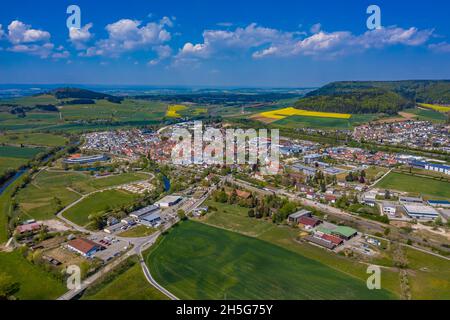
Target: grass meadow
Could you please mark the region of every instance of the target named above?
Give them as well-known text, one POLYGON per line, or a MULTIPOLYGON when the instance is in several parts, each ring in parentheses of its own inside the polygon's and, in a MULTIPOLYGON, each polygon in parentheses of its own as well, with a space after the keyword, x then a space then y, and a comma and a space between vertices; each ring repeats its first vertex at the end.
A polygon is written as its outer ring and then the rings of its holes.
POLYGON ((365 282, 338 271, 311 259, 265 241, 195 222, 187 221, 172 229, 147 256, 146 260, 155 279, 178 297, 184 299, 353 299, 390 299, 394 296, 385 290, 372 291, 367 289, 365 282))

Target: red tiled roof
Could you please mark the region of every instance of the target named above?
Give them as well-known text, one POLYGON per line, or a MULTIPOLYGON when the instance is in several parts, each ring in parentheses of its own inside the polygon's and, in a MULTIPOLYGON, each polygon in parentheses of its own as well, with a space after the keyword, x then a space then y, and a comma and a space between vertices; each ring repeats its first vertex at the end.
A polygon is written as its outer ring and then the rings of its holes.
POLYGON ((319 223, 319 220, 309 217, 303 216, 299 218, 298 222, 301 224, 314 227, 315 226, 319 223))
POLYGON ((96 247, 102 247, 101 245, 94 242, 90 240, 81 238, 79 238, 77 239, 72 240, 67 244, 70 246, 86 254, 96 247))
POLYGON ((22 233, 39 230, 41 227, 42 226, 38 223, 32 223, 30 224, 17 226, 16 230, 17 232, 22 233))
POLYGON ((331 242, 336 245, 338 245, 342 243, 344 241, 338 237, 332 235, 324 234, 320 237, 323 239, 331 242))
POLYGON ((241 198, 247 199, 248 198, 251 196, 251 193, 247 192, 248 191, 236 190, 236 194, 241 198))

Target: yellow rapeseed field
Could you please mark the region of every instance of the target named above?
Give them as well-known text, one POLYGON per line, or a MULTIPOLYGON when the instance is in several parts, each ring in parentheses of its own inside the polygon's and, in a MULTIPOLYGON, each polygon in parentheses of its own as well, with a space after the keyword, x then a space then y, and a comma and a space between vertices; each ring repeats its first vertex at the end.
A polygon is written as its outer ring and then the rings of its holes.
POLYGON ((420 104, 420 106, 434 110, 440 112, 450 112, 450 107, 448 106, 444 106, 428 104, 420 104))
POLYGON ((328 118, 347 119, 351 119, 351 114, 336 113, 322 112, 318 112, 298 109, 291 107, 287 108, 271 111, 260 113, 259 116, 267 118, 280 120, 290 116, 296 116, 317 117, 328 118))
POLYGON ((172 118, 181 118, 181 115, 177 113, 179 112, 177 111, 181 111, 187 109, 187 107, 183 105, 170 105, 169 104, 168 109, 166 113, 166 116, 172 118))

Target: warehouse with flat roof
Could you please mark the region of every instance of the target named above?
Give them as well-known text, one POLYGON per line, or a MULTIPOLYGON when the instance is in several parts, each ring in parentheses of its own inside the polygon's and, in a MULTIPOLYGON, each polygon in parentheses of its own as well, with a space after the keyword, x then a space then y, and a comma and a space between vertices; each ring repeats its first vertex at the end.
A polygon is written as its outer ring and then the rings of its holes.
POLYGON ((432 220, 438 217, 440 215, 439 214, 433 207, 424 205, 414 204, 404 204, 403 207, 408 216, 409 216, 414 219, 425 220, 432 220))

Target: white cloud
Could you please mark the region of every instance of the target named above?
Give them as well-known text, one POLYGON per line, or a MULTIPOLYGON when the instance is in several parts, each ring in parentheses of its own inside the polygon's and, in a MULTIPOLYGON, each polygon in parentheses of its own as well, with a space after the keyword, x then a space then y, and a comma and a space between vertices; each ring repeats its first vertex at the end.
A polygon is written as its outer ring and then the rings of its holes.
POLYGON ((93 25, 92 23, 88 23, 83 27, 81 29, 71 28, 69 32, 69 36, 70 40, 76 49, 79 50, 86 49, 86 44, 93 36, 89 29, 91 29, 93 25))
POLYGON ((123 53, 140 49, 148 49, 152 50, 155 46, 161 45, 171 39, 171 34, 165 28, 173 26, 172 18, 164 17, 158 22, 150 22, 143 26, 141 21, 128 19, 122 19, 114 23, 107 25, 105 29, 108 31, 108 38, 97 41, 95 46, 88 48, 84 55, 89 56, 118 56, 123 53))
POLYGON ((50 38, 50 34, 49 32, 36 29, 32 29, 30 25, 27 25, 20 21, 16 20, 13 20, 8 27, 8 37, 11 43, 16 44, 28 43, 41 42, 48 42, 50 38))
POLYGON ((316 24, 311 27, 312 34, 308 35, 303 32, 292 32, 263 27, 253 23, 246 27, 233 30, 204 30, 203 35, 203 42, 195 44, 190 42, 185 43, 176 56, 176 60, 183 60, 190 61, 194 59, 205 59, 249 52, 255 59, 270 57, 311 56, 328 59, 338 56, 376 48, 382 48, 395 45, 414 46, 424 45, 432 36, 434 30, 420 30, 414 27, 407 29, 396 27, 389 27, 366 32, 360 35, 356 35, 348 31, 329 32, 321 31, 321 24, 316 24))
POLYGON ((269 28, 261 27, 254 23, 244 28, 238 27, 234 31, 224 30, 206 30, 203 34, 203 43, 197 44, 193 44, 189 42, 185 44, 176 57, 180 59, 192 57, 197 58, 208 58, 216 54, 221 54, 225 52, 231 53, 258 47, 267 44, 285 41, 292 39, 294 33, 284 32, 269 28))
POLYGON ((161 45, 153 48, 153 49, 157 54, 157 58, 150 60, 148 64, 151 65, 156 65, 160 63, 162 61, 168 58, 172 55, 172 50, 170 46, 166 45, 161 45))
POLYGON ((2 27, 2 24, 0 24, 0 39, 2 39, 5 33, 2 27))
POLYGON ((328 33, 321 31, 310 36, 299 40, 292 40, 282 43, 272 45, 268 48, 258 51, 253 54, 253 58, 262 58, 271 56, 276 57, 284 57, 300 55, 328 58, 364 51, 370 49, 380 49, 385 47, 397 45, 412 46, 418 46, 423 45, 432 37, 433 30, 419 30, 415 28, 404 29, 396 27, 389 27, 366 32, 361 35, 355 35, 348 31, 341 31, 328 33))
POLYGON ((52 55, 54 48, 54 44, 49 41, 51 36, 49 32, 32 28, 31 26, 24 23, 18 20, 13 20, 8 26, 8 32, 7 37, 12 46, 6 49, 11 52, 24 53, 36 56, 43 58, 47 58, 52 55))
POLYGON ((26 53, 32 55, 38 56, 42 58, 47 58, 51 55, 54 48, 54 45, 51 43, 46 43, 42 45, 32 44, 17 44, 7 49, 8 51, 20 53, 26 53))
POLYGON ((310 32, 314 34, 319 32, 322 28, 322 25, 319 23, 314 24, 312 27, 311 25, 310 32))
POLYGON ((233 25, 233 23, 229 22, 221 22, 217 23, 217 26, 224 27, 232 27, 233 25))
POLYGON ((431 44, 427 47, 431 50, 438 53, 450 53, 450 43, 446 42, 441 42, 436 44, 431 44))
POLYGON ((63 46, 58 46, 60 47, 56 48, 56 52, 54 52, 51 56, 52 58, 57 60, 62 59, 66 59, 70 57, 70 52, 66 50, 65 49, 63 46))

